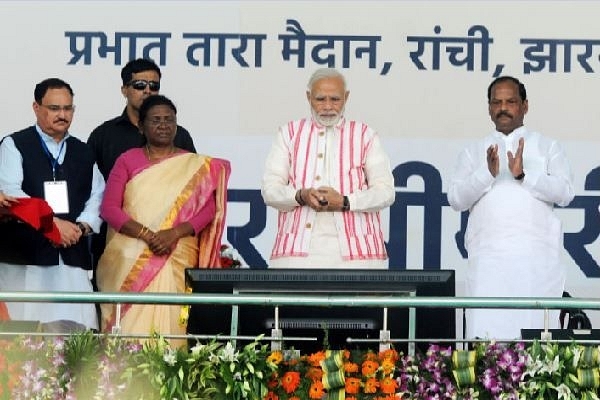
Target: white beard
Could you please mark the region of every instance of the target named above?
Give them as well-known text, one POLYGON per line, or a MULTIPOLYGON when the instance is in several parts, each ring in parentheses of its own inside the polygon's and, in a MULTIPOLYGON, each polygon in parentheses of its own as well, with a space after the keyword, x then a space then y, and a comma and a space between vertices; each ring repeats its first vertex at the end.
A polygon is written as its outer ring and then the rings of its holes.
POLYGON ((338 123, 341 118, 343 114, 343 110, 339 113, 335 113, 335 115, 327 116, 320 116, 315 110, 311 108, 312 115, 315 120, 320 124, 326 127, 330 127, 334 126, 338 123))

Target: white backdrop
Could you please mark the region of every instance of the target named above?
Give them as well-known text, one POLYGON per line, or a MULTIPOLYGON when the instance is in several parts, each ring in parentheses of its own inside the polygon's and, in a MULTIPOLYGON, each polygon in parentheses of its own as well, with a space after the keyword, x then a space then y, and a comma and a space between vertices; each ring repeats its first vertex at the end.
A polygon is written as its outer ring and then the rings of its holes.
MULTIPOLYGON (((161 64, 163 76, 161 92, 177 102, 179 122, 191 132, 199 152, 226 158, 232 161, 227 237, 254 266, 267 261, 277 219, 273 210, 265 210, 259 192, 264 160, 277 126, 309 113, 304 91, 310 73, 328 59, 346 75, 351 93, 345 115, 366 121, 380 133, 398 175, 410 175, 406 187, 398 183, 396 204, 385 214, 392 268, 451 268, 457 271, 457 294, 462 296, 466 263, 453 236, 460 228, 460 215, 443 204, 448 182, 457 154, 468 141, 483 136, 494 127, 487 116, 486 89, 495 74, 511 74, 523 80, 528 90, 530 110, 525 120, 526 125, 561 141, 572 161, 577 197, 571 208, 558 210, 566 232, 564 261, 568 271, 567 289, 576 297, 596 297, 600 270, 599 230, 600 174, 593 173, 586 191, 586 178, 599 164, 598 139, 600 78, 600 28, 597 22, 600 7, 597 1, 40 1, 0 1, 0 48, 4 94, 0 99, 2 136, 33 123, 33 85, 50 76, 60 77, 73 85, 77 109, 71 131, 84 141, 95 126, 121 112, 125 103, 120 93, 120 70, 132 55, 136 58, 147 54, 161 64), (291 23, 304 31, 304 64, 297 53, 283 52, 287 38, 292 49, 300 48, 291 23), (421 41, 423 54, 416 54, 421 41)), ((600 317, 591 312, 595 325, 600 327, 600 317)))

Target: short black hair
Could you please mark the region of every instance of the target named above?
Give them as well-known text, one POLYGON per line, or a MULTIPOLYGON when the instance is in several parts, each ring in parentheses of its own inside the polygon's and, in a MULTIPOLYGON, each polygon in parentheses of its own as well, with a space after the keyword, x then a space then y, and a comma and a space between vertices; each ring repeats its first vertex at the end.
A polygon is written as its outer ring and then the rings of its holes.
POLYGON ((514 77, 510 76, 501 76, 492 81, 488 87, 487 93, 488 103, 491 101, 491 94, 493 86, 501 82, 509 81, 515 83, 518 87, 519 95, 522 101, 527 100, 527 95, 526 90, 524 84, 514 77))
POLYGON ((165 96, 161 95, 152 95, 143 100, 139 110, 139 121, 141 125, 145 121, 148 112, 152 107, 160 105, 165 105, 172 109, 176 116, 177 110, 174 104, 170 99, 165 96))
POLYGON ((57 89, 66 88, 70 92, 71 96, 74 96, 74 93, 70 85, 66 82, 58 78, 49 78, 40 82, 35 86, 34 93, 34 99, 36 103, 41 104, 43 98, 49 89, 57 89))
POLYGON ((130 61, 122 68, 121 73, 122 82, 124 86, 128 84, 133 78, 133 74, 146 71, 157 71, 160 80, 161 76, 161 71, 158 65, 154 61, 150 59, 139 58, 130 61))

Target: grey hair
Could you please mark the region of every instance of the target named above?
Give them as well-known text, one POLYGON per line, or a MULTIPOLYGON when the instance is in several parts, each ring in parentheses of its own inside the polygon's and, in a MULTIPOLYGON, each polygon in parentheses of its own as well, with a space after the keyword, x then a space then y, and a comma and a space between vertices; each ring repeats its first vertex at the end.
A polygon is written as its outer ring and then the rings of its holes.
POLYGON ((316 82, 322 79, 329 78, 338 78, 342 80, 344 88, 344 91, 346 91, 346 81, 344 76, 340 72, 335 69, 331 68, 320 68, 315 71, 311 76, 308 82, 307 87, 308 92, 311 92, 313 87, 316 82))

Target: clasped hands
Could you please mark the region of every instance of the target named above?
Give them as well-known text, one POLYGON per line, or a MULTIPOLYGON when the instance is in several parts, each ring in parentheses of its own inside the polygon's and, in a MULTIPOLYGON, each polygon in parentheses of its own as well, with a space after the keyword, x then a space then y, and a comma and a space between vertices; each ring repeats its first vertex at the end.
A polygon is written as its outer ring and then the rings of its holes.
MULTIPOLYGON (((508 167, 513 177, 519 177, 523 172, 523 160, 524 138, 520 138, 519 141, 517 150, 514 155, 511 151, 507 151, 508 167)), ((487 161, 488 169, 492 176, 495 177, 499 174, 499 166, 498 145, 494 144, 489 146, 487 150, 487 161)))
POLYGON ((65 220, 54 216, 53 220, 57 227, 60 233, 61 239, 60 246, 65 247, 69 247, 78 243, 81 238, 84 234, 77 224, 67 220, 65 220))
POLYGON ((170 254, 172 249, 176 243, 179 238, 179 236, 175 228, 166 229, 155 232, 151 231, 150 229, 146 228, 146 230, 138 237, 145 242, 153 253, 160 256, 170 254))
POLYGON ((343 196, 337 191, 331 187, 326 186, 322 186, 318 188, 310 188, 300 189, 297 193, 297 200, 301 200, 302 203, 316 211, 341 211, 343 207, 343 196))

